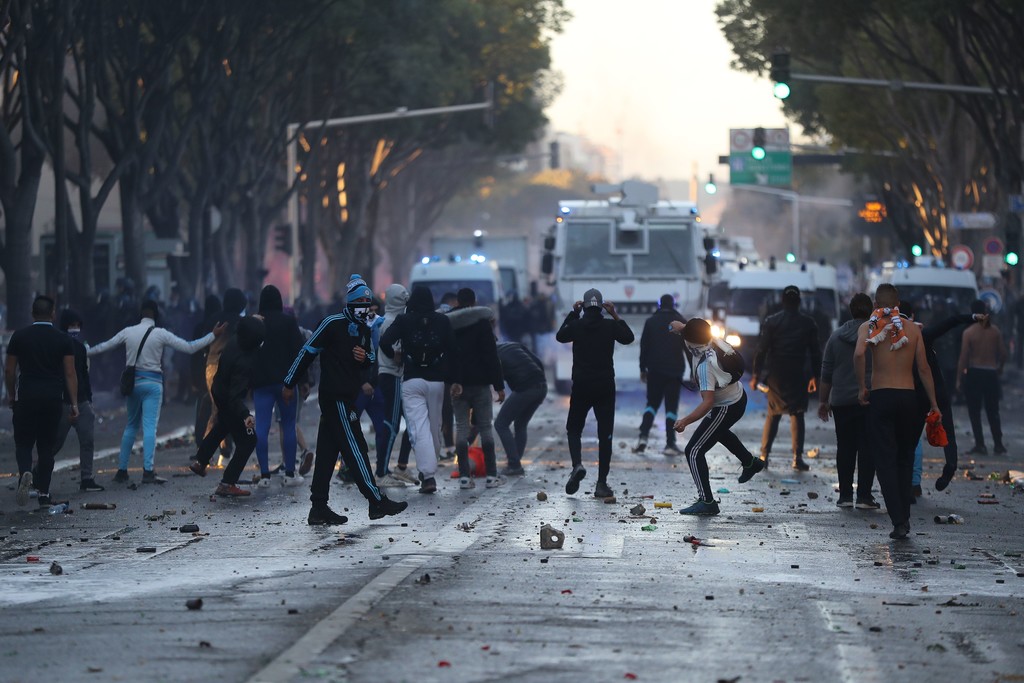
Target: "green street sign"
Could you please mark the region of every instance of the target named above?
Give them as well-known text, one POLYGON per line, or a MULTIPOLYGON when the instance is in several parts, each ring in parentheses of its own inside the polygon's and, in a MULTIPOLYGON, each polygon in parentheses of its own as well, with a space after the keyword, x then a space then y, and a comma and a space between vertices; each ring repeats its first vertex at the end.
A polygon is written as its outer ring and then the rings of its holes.
POLYGON ((764 129, 764 157, 757 160, 752 154, 754 143, 754 129, 730 129, 730 183, 738 185, 754 185, 788 187, 792 186, 792 158, 788 129, 764 129))

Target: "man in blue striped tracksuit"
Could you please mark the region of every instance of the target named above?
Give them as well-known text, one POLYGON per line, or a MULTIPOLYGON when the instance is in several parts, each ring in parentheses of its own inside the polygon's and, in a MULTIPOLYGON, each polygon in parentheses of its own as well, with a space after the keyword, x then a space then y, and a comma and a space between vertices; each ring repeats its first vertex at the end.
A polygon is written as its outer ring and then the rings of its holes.
POLYGON ((719 507, 711 489, 706 453, 717 443, 722 443, 743 465, 738 481, 743 484, 765 467, 764 462, 753 456, 731 429, 744 414, 747 402, 746 394, 740 382, 721 366, 715 345, 726 354, 736 353, 729 345, 712 338, 710 326, 704 319, 692 318, 684 325, 680 322, 672 322, 673 331, 682 334, 687 349, 693 359, 693 374, 703 401, 688 415, 679 419, 674 428, 681 434, 687 425, 701 421, 684 449, 691 473, 698 490, 698 501, 679 512, 685 515, 719 515, 719 507))
POLYGON ((328 506, 330 481, 339 453, 363 496, 369 501, 369 518, 376 519, 401 513, 408 503, 389 500, 379 489, 372 474, 356 408, 356 401, 362 385, 362 371, 372 364, 374 357, 370 330, 366 323, 372 300, 371 292, 360 275, 353 275, 347 287, 345 311, 324 319, 299 353, 284 379, 285 388, 283 394, 286 401, 294 400, 294 385, 317 355, 321 360, 321 379, 319 393, 321 416, 318 431, 316 455, 310 497, 312 505, 307 522, 311 525, 334 525, 347 523, 347 518, 332 511, 328 506))

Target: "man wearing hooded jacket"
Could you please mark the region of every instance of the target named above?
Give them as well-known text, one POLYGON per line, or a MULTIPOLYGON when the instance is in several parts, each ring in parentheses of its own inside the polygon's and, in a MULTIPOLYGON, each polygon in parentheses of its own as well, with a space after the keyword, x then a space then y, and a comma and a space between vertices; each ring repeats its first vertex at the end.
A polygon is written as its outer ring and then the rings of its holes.
POLYGON ((567 494, 572 495, 578 491, 580 481, 587 475, 582 463, 582 434, 588 412, 593 409, 597 423, 599 459, 598 479, 594 492, 596 498, 608 498, 614 495, 607 483, 611 457, 616 391, 613 360, 614 343, 629 344, 636 338, 626 322, 620 319, 612 303, 604 301, 601 292, 591 288, 584 295, 583 301, 576 301, 556 334, 556 340, 561 343, 573 343, 572 386, 569 411, 566 424, 568 445, 573 468, 565 488, 567 494), (604 318, 602 311, 607 311, 612 319, 604 318))
POLYGON ((674 427, 676 421, 683 369, 683 344, 681 336, 671 332, 670 326, 673 321, 685 323, 685 319, 674 309, 674 300, 671 294, 666 294, 661 297, 658 310, 646 320, 640 341, 640 377, 647 387, 645 408, 640 426, 638 442, 633 452, 645 453, 649 434, 662 400, 665 404, 665 420, 666 438, 665 455, 674 456, 683 454, 676 445, 676 439, 674 427))
MULTIPOLYGON (((384 424, 386 432, 386 441, 377 443, 376 454, 377 458, 375 475, 382 486, 416 483, 411 475, 403 469, 392 473, 389 467, 390 458, 402 417, 402 379, 403 367, 401 355, 396 353, 392 358, 382 353, 377 356, 378 367, 377 390, 381 393, 384 406, 384 424)), ((404 313, 409 299, 409 293, 403 285, 395 283, 386 288, 385 311, 377 333, 378 348, 380 339, 400 315, 404 313)))
POLYGON ((347 523, 347 518, 332 511, 328 506, 330 481, 340 452, 361 493, 369 502, 369 518, 376 519, 401 513, 408 503, 389 500, 377 486, 371 472, 367 451, 355 405, 363 380, 363 370, 371 365, 374 357, 367 320, 373 296, 361 276, 354 274, 347 286, 345 310, 325 318, 302 348, 285 377, 284 401, 294 400, 294 387, 318 355, 321 362, 319 401, 321 412, 310 500, 312 505, 307 521, 311 525, 334 525, 347 523))

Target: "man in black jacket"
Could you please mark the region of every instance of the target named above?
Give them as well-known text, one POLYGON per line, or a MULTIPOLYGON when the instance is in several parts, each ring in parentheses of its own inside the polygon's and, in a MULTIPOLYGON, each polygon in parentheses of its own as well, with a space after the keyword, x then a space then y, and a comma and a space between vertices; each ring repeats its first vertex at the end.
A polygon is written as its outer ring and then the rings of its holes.
POLYGON ((497 471, 494 437, 492 428, 493 418, 491 388, 497 393, 497 403, 505 400, 504 383, 492 326, 494 317, 493 312, 489 307, 476 305, 476 297, 473 289, 463 288, 457 292, 457 306, 447 314, 455 332, 459 362, 451 366, 451 385, 452 405, 456 426, 455 445, 459 469, 461 490, 476 488, 468 452, 471 428, 470 414, 479 433, 486 471, 486 488, 501 487, 506 481, 497 471))
POLYGON ((659 308, 645 323, 640 342, 640 378, 647 386, 646 405, 642 419, 638 442, 633 452, 642 453, 646 450, 650 430, 663 399, 665 404, 666 445, 663 454, 671 456, 682 455, 676 444, 676 433, 674 427, 676 421, 681 384, 681 377, 684 369, 683 342, 681 335, 672 332, 670 326, 673 320, 685 324, 686 320, 675 310, 673 295, 665 294, 660 299, 659 308))
POLYGON ((511 390, 494 421, 494 428, 500 439, 506 455, 507 466, 502 473, 507 476, 523 476, 522 458, 526 449, 528 424, 536 410, 543 402, 547 393, 545 369, 540 359, 521 343, 506 342, 497 344, 497 352, 505 380, 511 390), (509 426, 514 426, 515 435, 509 426))
POLYGON ((437 490, 435 476, 441 446, 440 427, 445 382, 449 377, 449 365, 456 350, 456 341, 451 323, 446 315, 434 310, 433 296, 427 287, 417 285, 411 293, 404 313, 399 315, 380 338, 379 349, 389 358, 395 358, 395 345, 400 342, 403 356, 403 379, 401 387, 403 410, 419 473, 420 493, 431 494, 437 490))
POLYGON ((817 391, 817 379, 821 366, 821 351, 818 340, 818 330, 813 318, 800 312, 801 297, 798 287, 790 285, 783 290, 782 304, 783 310, 767 317, 762 324, 758 348, 754 358, 750 387, 756 389, 760 377, 764 378, 767 364, 768 410, 762 436, 761 457, 767 466, 782 414, 790 414, 793 455, 792 468, 801 472, 810 468, 803 458, 805 431, 805 415, 808 405, 808 395, 817 391), (810 379, 806 366, 810 356, 810 379))
POLYGON ((378 488, 372 475, 366 444, 355 405, 363 380, 363 370, 372 364, 374 356, 369 328, 366 323, 372 301, 372 294, 361 276, 353 274, 347 287, 346 305, 342 313, 326 317, 299 353, 284 379, 284 400, 291 401, 294 397, 294 387, 316 357, 320 355, 321 375, 319 398, 321 412, 310 500, 312 505, 307 521, 311 525, 333 525, 347 523, 347 517, 334 513, 328 506, 330 481, 340 453, 362 495, 369 501, 369 518, 376 519, 401 513, 408 503, 389 500, 378 488))
POLYGON ((210 460, 222 439, 229 434, 234 438, 235 450, 214 493, 219 496, 238 497, 251 495, 250 491, 236 485, 256 445, 256 437, 254 433, 255 421, 245 402, 251 386, 251 379, 257 359, 259 349, 265 338, 264 323, 256 317, 242 318, 237 324, 232 340, 224 347, 219 357, 218 368, 212 382, 211 393, 216 409, 215 423, 199 445, 195 462, 190 464, 190 471, 204 477, 210 460))
POLYGON ((582 463, 582 433, 588 413, 593 409, 597 422, 599 461, 598 479, 594 492, 596 498, 608 498, 615 495, 607 484, 611 456, 616 392, 614 376, 613 354, 615 343, 628 344, 634 341, 634 334, 625 321, 621 320, 611 302, 604 302, 601 292, 592 288, 584 294, 584 299, 575 303, 556 334, 556 340, 561 343, 573 343, 572 389, 566 426, 568 444, 573 468, 565 488, 567 494, 572 495, 578 491, 580 481, 587 475, 582 463), (612 316, 611 320, 603 317, 602 311, 606 311, 612 316))
MULTIPOLYGON (((79 444, 80 492, 99 492, 105 489, 95 481, 93 474, 95 413, 91 405, 92 393, 87 352, 86 347, 81 338, 83 320, 79 314, 70 309, 65 309, 61 314, 59 323, 60 329, 70 336, 74 344, 75 366, 78 385, 77 403, 79 407, 79 417, 75 422, 70 421, 70 411, 62 412, 57 432, 54 450, 55 454, 61 450, 71 428, 75 429, 79 444)), ((65 392, 64 401, 68 407, 76 401, 65 392)))

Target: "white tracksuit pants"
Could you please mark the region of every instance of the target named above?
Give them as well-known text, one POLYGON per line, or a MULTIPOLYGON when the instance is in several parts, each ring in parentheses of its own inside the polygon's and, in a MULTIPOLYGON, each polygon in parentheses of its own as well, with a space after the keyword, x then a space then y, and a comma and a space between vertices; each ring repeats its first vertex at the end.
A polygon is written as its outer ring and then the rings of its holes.
POLYGON ((438 455, 441 448, 440 430, 441 422, 444 386, 444 382, 433 382, 418 378, 403 379, 402 390, 403 411, 416 459, 417 468, 424 479, 434 477, 437 469, 438 455))

